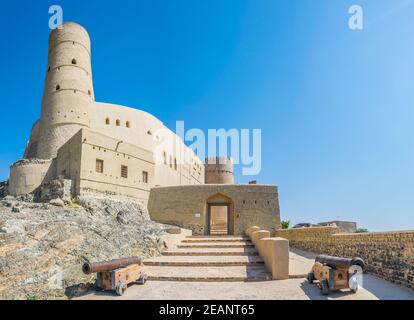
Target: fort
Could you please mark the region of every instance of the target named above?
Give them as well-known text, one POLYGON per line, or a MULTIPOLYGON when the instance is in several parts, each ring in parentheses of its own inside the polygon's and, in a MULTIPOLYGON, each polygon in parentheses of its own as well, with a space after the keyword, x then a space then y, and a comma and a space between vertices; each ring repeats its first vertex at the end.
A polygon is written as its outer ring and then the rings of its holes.
POLYGON ((48 59, 40 119, 33 126, 23 159, 13 164, 10 168, 8 191, 10 195, 17 196, 35 193, 39 199, 50 199, 45 193, 48 189, 48 184, 57 179, 64 180, 69 189, 63 192, 73 197, 92 192, 132 198, 147 205, 153 220, 189 228, 196 234, 208 234, 212 232, 228 234, 242 234, 251 221, 262 227, 271 224, 275 231, 280 225, 277 189, 275 186, 235 184, 232 159, 228 158, 208 158, 205 163, 172 131, 164 126, 160 120, 142 110, 96 101, 92 78, 91 55, 91 41, 86 30, 76 23, 69 22, 51 32, 49 39, 48 59))

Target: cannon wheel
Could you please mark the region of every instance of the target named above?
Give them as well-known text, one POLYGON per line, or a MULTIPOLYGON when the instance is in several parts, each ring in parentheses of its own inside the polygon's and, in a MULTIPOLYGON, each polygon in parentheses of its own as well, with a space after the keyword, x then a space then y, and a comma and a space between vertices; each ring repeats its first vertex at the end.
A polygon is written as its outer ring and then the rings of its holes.
POLYGON ((328 282, 325 278, 325 280, 322 280, 321 283, 321 287, 322 295, 328 295, 329 293, 329 287, 328 282))
POLYGON ((115 289, 116 293, 118 296, 122 296, 125 292, 125 289, 123 284, 121 283, 123 282, 119 282, 116 287, 115 289))
POLYGON ((307 278, 308 282, 311 284, 314 282, 315 278, 315 276, 313 272, 309 272, 311 273, 308 273, 307 278))
POLYGON ((144 285, 146 283, 147 279, 147 274, 142 274, 137 281, 137 284, 142 285, 144 285))

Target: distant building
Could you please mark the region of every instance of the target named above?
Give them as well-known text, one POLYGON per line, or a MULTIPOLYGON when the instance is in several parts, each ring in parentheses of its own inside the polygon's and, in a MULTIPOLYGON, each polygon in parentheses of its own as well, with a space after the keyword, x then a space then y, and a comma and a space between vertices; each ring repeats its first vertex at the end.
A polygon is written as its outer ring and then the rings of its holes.
POLYGON ((323 226, 329 226, 335 224, 338 228, 339 226, 340 231, 346 233, 355 233, 357 230, 357 224, 356 222, 342 221, 332 221, 328 222, 324 222, 318 223, 318 225, 323 226))

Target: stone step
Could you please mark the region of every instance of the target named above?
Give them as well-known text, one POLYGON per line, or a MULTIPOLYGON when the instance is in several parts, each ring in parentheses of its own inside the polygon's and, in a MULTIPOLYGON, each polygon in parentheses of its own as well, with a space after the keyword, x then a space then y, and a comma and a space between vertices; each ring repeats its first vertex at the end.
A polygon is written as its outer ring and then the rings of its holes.
POLYGON ((242 241, 236 242, 238 241, 229 242, 223 241, 219 241, 221 242, 204 242, 188 243, 184 243, 177 246, 179 248, 237 248, 254 247, 253 243, 252 242, 242 241))
POLYGON ((152 266, 144 266, 143 269, 150 281, 186 281, 209 282, 220 282, 243 281, 262 281, 271 280, 271 274, 263 267, 238 266, 224 267, 184 267, 152 266))
POLYGON ((259 266, 264 264, 263 260, 258 256, 163 256, 159 257, 153 258, 144 261, 144 265, 153 266, 203 266, 216 267, 223 266, 221 267, 234 266, 259 266))
POLYGON ((248 241, 251 239, 247 237, 237 236, 216 236, 212 237, 202 236, 190 236, 192 237, 187 237, 182 241, 183 243, 202 242, 233 242, 248 241))
POLYGON ((226 256, 257 256, 258 252, 255 249, 246 247, 247 248, 207 248, 209 249, 203 248, 179 248, 172 250, 164 251, 161 255, 168 256, 226 256))

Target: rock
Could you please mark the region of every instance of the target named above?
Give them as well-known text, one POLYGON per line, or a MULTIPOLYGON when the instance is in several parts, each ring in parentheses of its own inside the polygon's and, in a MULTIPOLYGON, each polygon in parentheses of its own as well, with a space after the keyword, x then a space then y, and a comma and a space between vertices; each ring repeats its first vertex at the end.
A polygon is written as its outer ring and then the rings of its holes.
POLYGON ((86 258, 91 261, 100 261, 133 256, 148 258, 158 255, 165 249, 161 240, 169 226, 150 221, 148 213, 142 203, 129 199, 121 199, 108 195, 102 197, 91 196, 78 199, 79 207, 66 206, 62 208, 63 199, 55 199, 50 203, 28 203, 10 199, 13 207, 19 208, 24 214, 13 213, 10 209, 0 206, 0 299, 26 299, 28 294, 35 293, 36 299, 62 298, 81 295, 88 291, 95 279, 96 275, 84 275, 81 269, 82 264, 86 258), (108 214, 106 210, 109 206, 112 210, 113 214, 108 214), (60 203, 57 207, 54 203, 60 203))
POLYGON ((130 219, 130 214, 128 212, 124 211, 120 211, 117 215, 116 220, 117 218, 118 223, 123 224, 128 224, 130 219))
POLYGON ((177 227, 168 227, 170 228, 166 228, 165 231, 166 232, 170 234, 181 234, 181 228, 177 227))
POLYGON ((49 201, 49 205, 50 204, 57 207, 64 207, 64 205, 65 205, 63 200, 59 198, 55 199, 53 199, 49 201))
POLYGON ((7 196, 3 198, 3 200, 8 201, 12 201, 16 200, 15 197, 11 196, 12 195, 7 195, 7 196))
POLYGON ((69 205, 72 204, 72 201, 70 197, 66 196, 65 195, 62 199, 62 201, 63 201, 65 205, 69 205))
POLYGON ((117 211, 112 208, 113 207, 108 206, 106 207, 105 208, 105 212, 111 215, 115 216, 117 213, 117 211))
POLYGON ((13 207, 12 208, 12 212, 16 213, 20 213, 21 211, 19 207, 15 206, 13 207))
POLYGON ((30 202, 30 203, 34 202, 34 196, 35 198, 34 194, 24 194, 26 195, 21 195, 16 197, 16 200, 26 202, 30 202))

